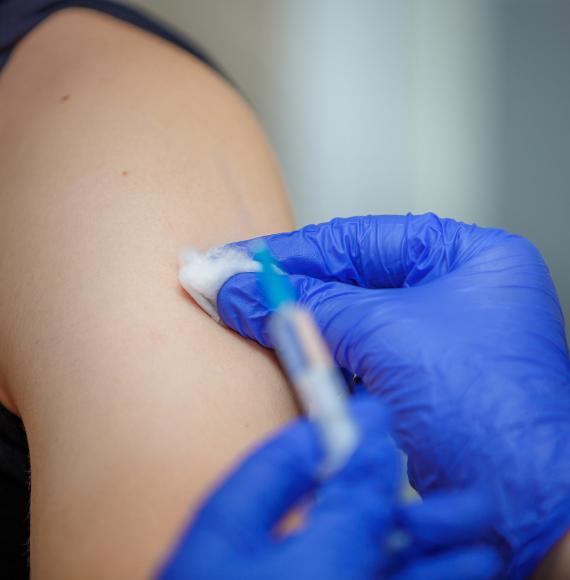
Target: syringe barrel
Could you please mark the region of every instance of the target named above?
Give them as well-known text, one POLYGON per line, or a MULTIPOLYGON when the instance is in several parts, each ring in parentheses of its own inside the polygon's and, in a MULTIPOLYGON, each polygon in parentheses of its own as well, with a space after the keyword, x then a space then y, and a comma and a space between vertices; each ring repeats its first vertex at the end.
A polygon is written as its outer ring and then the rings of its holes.
POLYGON ((271 315, 268 324, 268 329, 281 362, 287 373, 304 410, 311 420, 316 424, 325 454, 324 462, 322 466, 322 475, 327 476, 342 467, 357 446, 360 435, 348 409, 346 389, 343 376, 336 367, 325 343, 310 313, 295 303, 291 302, 283 305, 271 315))

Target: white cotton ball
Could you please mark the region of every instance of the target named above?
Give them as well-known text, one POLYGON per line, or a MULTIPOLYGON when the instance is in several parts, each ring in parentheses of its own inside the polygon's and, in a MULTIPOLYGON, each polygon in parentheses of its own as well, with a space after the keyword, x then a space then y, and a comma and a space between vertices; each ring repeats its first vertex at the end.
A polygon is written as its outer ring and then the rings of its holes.
POLYGON ((244 272, 257 272, 261 270, 261 265, 250 257, 246 250, 230 247, 221 246, 212 248, 206 252, 202 253, 192 248, 184 249, 179 255, 180 266, 178 278, 180 283, 204 311, 208 313, 215 321, 221 323, 217 308, 217 296, 220 289, 227 280, 233 275, 244 272))

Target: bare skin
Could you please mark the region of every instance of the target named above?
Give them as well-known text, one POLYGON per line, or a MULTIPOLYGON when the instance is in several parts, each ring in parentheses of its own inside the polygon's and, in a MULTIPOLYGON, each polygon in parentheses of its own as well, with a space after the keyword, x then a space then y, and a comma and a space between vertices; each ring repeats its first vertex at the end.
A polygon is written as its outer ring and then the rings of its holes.
POLYGON ((31 549, 33 579, 146 578, 153 572, 201 495, 246 448, 295 415, 295 407, 281 373, 269 353, 212 322, 177 286, 177 251, 188 244, 204 247, 293 227, 281 178, 260 128, 245 103, 224 80, 188 54, 151 35, 106 16, 83 9, 67 9, 47 19, 20 44, 0 78, 0 400, 24 419, 30 444, 32 472, 31 549))

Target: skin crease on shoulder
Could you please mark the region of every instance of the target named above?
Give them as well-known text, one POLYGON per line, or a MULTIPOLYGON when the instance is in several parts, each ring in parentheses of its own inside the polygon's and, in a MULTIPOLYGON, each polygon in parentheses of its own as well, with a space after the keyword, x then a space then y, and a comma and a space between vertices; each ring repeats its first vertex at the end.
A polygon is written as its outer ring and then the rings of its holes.
POLYGON ((2 401, 24 419, 30 444, 32 472, 31 542, 32 579, 149 578, 202 494, 246 449, 297 413, 283 376, 270 353, 211 321, 180 288, 177 281, 177 251, 186 245, 207 246, 293 228, 292 220, 276 164, 253 114, 229 84, 192 56, 158 38, 105 15, 83 9, 68 9, 51 16, 21 42, 0 77, 0 349, 2 401))

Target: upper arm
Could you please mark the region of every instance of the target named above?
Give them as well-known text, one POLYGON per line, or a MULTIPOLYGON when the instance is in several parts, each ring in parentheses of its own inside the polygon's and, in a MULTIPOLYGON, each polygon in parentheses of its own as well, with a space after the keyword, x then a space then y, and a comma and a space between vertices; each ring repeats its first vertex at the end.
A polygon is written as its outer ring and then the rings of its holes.
POLYGON ((30 444, 32 472, 31 549, 32 574, 42 578, 133 578, 148 574, 166 549, 197 497, 237 454, 296 412, 284 381, 270 353, 215 324, 178 288, 176 252, 187 243, 202 247, 292 227, 280 178, 257 124, 239 97, 227 84, 195 59, 155 38, 108 18, 88 11, 69 10, 52 17, 29 36, 15 54, 0 83, 0 265, 0 341, 3 371, 9 396, 24 419, 30 444))

